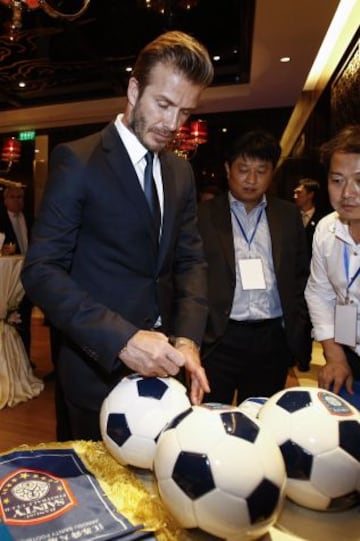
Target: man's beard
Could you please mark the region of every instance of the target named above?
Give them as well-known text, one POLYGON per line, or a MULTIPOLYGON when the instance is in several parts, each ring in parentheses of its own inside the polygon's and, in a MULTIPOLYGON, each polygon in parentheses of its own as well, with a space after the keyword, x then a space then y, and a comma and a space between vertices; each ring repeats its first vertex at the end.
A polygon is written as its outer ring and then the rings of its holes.
POLYGON ((137 103, 136 103, 131 114, 129 121, 129 127, 133 132, 136 136, 142 145, 146 146, 143 135, 145 131, 146 123, 144 118, 137 103))
POLYGON ((159 152, 167 147, 175 136, 176 132, 172 132, 168 130, 164 129, 156 128, 151 129, 147 123, 145 117, 142 112, 138 101, 133 108, 132 112, 130 116, 128 125, 142 145, 146 148, 155 152, 159 152), (163 144, 158 145, 156 148, 150 148, 148 143, 145 141, 147 133, 151 133, 156 134, 163 137, 168 138, 168 142, 163 144))

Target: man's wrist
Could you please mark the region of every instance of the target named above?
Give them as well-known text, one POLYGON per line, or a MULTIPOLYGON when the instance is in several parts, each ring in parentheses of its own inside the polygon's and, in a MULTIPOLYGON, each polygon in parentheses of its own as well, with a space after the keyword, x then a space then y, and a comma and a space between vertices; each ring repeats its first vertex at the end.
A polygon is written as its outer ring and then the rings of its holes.
POLYGON ((200 348, 193 340, 185 337, 174 337, 173 343, 175 348, 179 348, 183 346, 186 346, 191 348, 198 352, 200 348))

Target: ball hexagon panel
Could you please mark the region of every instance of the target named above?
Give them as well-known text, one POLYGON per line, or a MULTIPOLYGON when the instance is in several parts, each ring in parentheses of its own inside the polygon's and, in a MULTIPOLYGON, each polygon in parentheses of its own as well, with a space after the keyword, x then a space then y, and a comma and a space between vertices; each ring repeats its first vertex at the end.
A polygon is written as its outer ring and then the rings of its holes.
POLYGON ((356 491, 356 483, 360 468, 359 462, 351 457, 344 451, 337 446, 332 451, 315 456, 313 462, 313 471, 311 477, 312 484, 325 494, 332 498, 336 498, 356 491))
POLYGON ((197 521, 198 527, 211 534, 223 538, 228 537, 236 531, 239 534, 246 530, 243 525, 248 525, 247 531, 250 529, 250 517, 246 500, 238 497, 236 495, 225 493, 222 490, 216 489, 205 495, 201 499, 194 501, 194 509, 197 521))
POLYGON ((295 442, 307 452, 313 455, 320 454, 331 450, 338 446, 339 442, 339 438, 338 423, 329 415, 324 415, 324 413, 315 408, 310 417, 308 409, 303 409, 293 414, 293 419, 289 436, 295 442))

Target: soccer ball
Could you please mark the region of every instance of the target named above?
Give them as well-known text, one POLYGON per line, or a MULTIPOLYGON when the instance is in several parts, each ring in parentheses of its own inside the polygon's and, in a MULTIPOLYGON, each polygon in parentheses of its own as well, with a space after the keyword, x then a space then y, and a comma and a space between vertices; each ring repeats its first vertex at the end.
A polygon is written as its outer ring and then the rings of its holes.
POLYGON ((358 411, 350 404, 332 392, 314 387, 293 387, 274 394, 259 411, 259 421, 272 432, 282 452, 287 472, 287 479, 286 493, 289 499, 302 506, 316 510, 339 510, 348 508, 355 504, 358 497, 357 493, 360 485, 360 419, 358 411))
POLYGON ((146 378, 133 374, 121 380, 105 399, 102 405, 100 413, 100 428, 103 441, 108 450, 119 463, 146 469, 152 469, 154 455, 158 437, 168 422, 172 420, 178 414, 191 407, 185 386, 173 377, 161 378, 146 378))
POLYGON ((212 535, 231 540, 250 540, 266 534, 277 518, 282 506, 286 481, 285 468, 280 451, 272 436, 260 427, 259 423, 240 411, 234 406, 208 403, 200 406, 195 406, 175 418, 162 433, 159 439, 154 461, 154 471, 160 495, 164 504, 183 528, 199 528, 212 535))
POLYGON ((249 397, 244 400, 237 406, 239 410, 246 414, 252 418, 258 419, 260 410, 267 401, 269 397, 249 397))

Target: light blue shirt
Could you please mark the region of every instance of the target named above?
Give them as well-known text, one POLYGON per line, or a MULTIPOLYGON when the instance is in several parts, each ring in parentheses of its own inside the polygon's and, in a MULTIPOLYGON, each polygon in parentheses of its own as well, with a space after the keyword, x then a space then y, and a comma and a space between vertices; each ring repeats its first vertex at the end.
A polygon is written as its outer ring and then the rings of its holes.
POLYGON ((265 209, 267 202, 265 194, 260 203, 248 213, 243 203, 234 198, 229 191, 229 197, 235 253, 236 283, 232 308, 230 318, 237 320, 251 320, 275 318, 283 315, 274 269, 272 251, 271 238, 265 209), (243 290, 239 267, 239 259, 260 258, 262 263, 266 287, 265 289, 249 290, 243 290))

